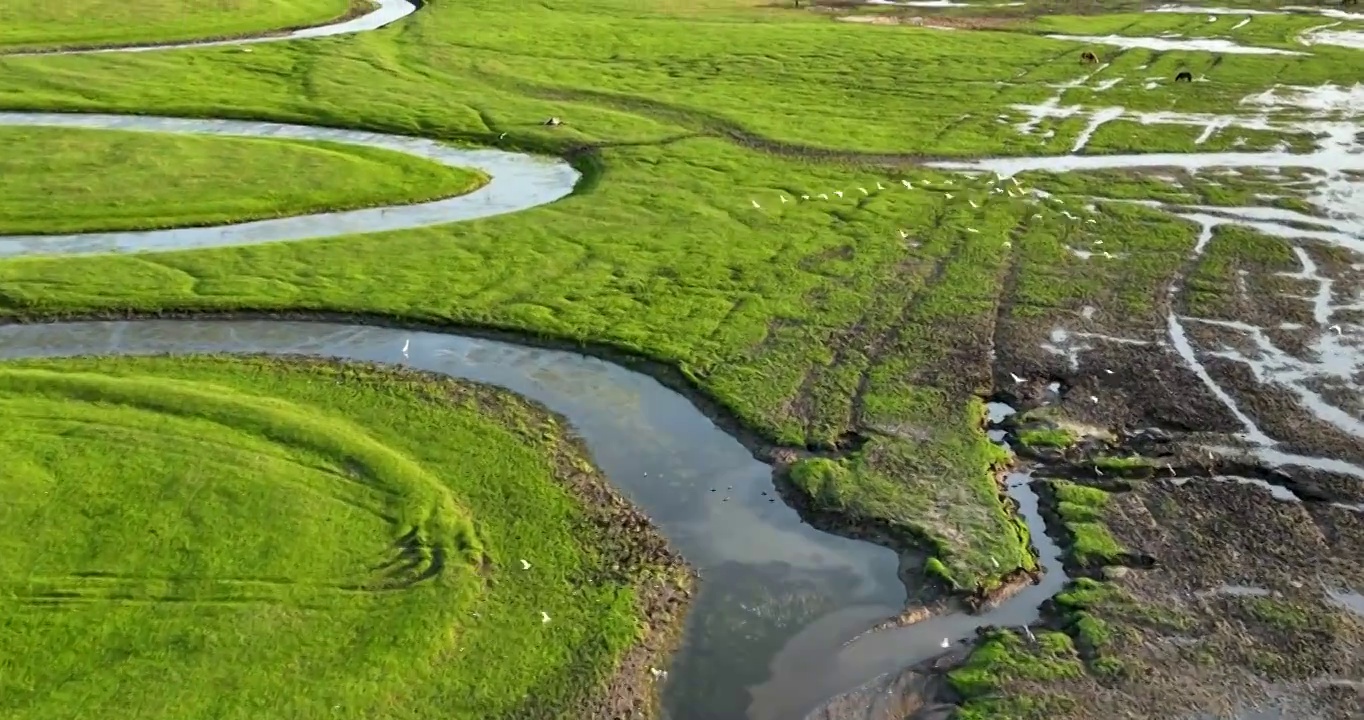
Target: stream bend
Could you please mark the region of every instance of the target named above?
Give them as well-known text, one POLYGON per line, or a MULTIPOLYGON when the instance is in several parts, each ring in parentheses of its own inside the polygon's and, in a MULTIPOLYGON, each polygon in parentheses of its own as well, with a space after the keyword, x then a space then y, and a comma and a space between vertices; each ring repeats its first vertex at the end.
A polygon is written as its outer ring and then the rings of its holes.
POLYGON ((400 152, 453 168, 473 168, 490 176, 490 182, 467 194, 427 202, 302 215, 223 225, 155 230, 50 235, 0 236, 0 257, 47 255, 72 255, 181 250, 302 240, 412 229, 496 216, 547 204, 571 194, 581 175, 562 158, 539 157, 487 148, 459 148, 427 139, 344 129, 252 121, 88 114, 0 112, 0 126, 35 126, 336 142, 400 152))

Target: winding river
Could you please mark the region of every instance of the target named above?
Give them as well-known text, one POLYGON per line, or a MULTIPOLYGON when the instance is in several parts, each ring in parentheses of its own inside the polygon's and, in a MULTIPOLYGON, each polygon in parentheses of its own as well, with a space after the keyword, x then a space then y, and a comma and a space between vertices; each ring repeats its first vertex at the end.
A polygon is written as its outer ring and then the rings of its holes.
MULTIPOLYGON (((771 470, 681 396, 651 378, 585 355, 430 332, 298 321, 201 320, 68 323, 0 326, 0 358, 49 357, 89 354, 219 353, 297 354, 396 364, 502 386, 543 403, 568 418, 587 441, 599 465, 629 497, 648 512, 679 550, 701 571, 703 582, 686 634, 663 691, 665 717, 675 720, 791 720, 837 694, 942 653, 943 640, 955 645, 984 624, 1021 625, 1037 619, 1038 606, 1065 583, 1058 550, 1046 536, 1026 476, 1011 476, 1007 490, 1020 503, 1046 571, 1042 580, 983 616, 942 615, 908 627, 864 635, 864 630, 900 610, 906 598, 899 558, 890 550, 813 530, 776 497, 771 470)), ((487 149, 460 149, 419 138, 276 123, 81 114, 0 113, 0 124, 326 140, 396 150, 448 165, 479 168, 493 179, 471 195, 425 203, 302 216, 214 227, 135 232, 0 237, 0 257, 158 251, 308 239, 413 228, 509 213, 551 202, 571 193, 580 176, 565 161, 487 149)), ((131 52, 302 39, 379 29, 417 10, 408 0, 382 0, 374 13, 342 23, 251 39, 103 49, 81 52, 131 52)), ((1104 156, 1103 160, 1034 159, 961 164, 956 169, 1028 170, 1151 165, 1139 156, 1104 156)), ((1192 167, 1265 163, 1260 155, 1199 160, 1189 155, 1162 157, 1160 162, 1192 167)), ((1344 246, 1359 241, 1354 226, 1336 227, 1327 239, 1344 246)), ((1258 218, 1276 229, 1286 224, 1258 218)))

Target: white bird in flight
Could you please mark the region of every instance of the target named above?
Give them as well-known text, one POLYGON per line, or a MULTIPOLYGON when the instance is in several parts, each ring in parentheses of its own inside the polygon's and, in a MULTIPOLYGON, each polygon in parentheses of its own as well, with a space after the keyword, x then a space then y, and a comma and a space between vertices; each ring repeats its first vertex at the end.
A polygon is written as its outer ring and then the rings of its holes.
POLYGON ((844 196, 844 192, 842 191, 835 191, 835 193, 838 197, 842 198, 844 196))
POLYGON ((886 189, 879 180, 877 183, 877 189, 880 190, 884 190, 886 189))
POLYGON ((828 194, 824 193, 821 193, 818 197, 825 200, 828 200, 829 198, 828 194))
POLYGON ((949 200, 954 198, 953 194, 949 193, 945 193, 945 195, 946 199, 950 199, 949 200))
POLYGON ((902 239, 908 239, 909 235, 906 230, 902 229, 899 232, 902 239))
POLYGON ((786 196, 782 195, 783 196, 778 196, 780 197, 780 201, 784 204, 788 202, 788 200, 786 196))
POLYGON ((542 619, 542 623, 549 623, 551 619, 547 613, 542 611, 541 613, 542 619))
POLYGON ((977 208, 980 206, 973 200, 968 200, 968 201, 973 208, 977 208))
POLYGON ((755 209, 756 208, 760 209, 760 204, 755 200, 751 200, 752 205, 755 209))
POLYGON ((863 195, 869 195, 869 193, 867 189, 862 187, 857 188, 862 192, 863 195))
POLYGON ((978 234, 979 232, 977 229, 973 228, 966 228, 968 232, 974 233, 978 234))
POLYGON ((410 339, 406 339, 402 348, 402 353, 404 357, 408 356, 409 347, 410 343, 410 339))
POLYGON ((1020 384, 1025 382, 1025 378, 1016 375, 1010 372, 1010 376, 1016 384, 1020 384))
POLYGON ((945 637, 942 641, 941 646, 942 648, 946 648, 950 647, 950 640, 946 638, 945 637))
POLYGON ((1340 325, 1332 325, 1327 329, 1334 331, 1338 335, 1342 335, 1342 330, 1340 325))
POLYGON ((521 559, 521 563, 524 570, 529 570, 531 567, 531 563, 530 563, 524 559, 521 559))

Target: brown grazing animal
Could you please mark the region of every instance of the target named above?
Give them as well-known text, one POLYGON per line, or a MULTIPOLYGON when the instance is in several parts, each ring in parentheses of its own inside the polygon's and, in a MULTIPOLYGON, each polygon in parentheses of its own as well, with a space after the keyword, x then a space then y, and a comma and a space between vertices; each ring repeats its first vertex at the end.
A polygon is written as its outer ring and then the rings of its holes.
POLYGON ((1175 80, 1177 82, 1192 82, 1193 78, 1192 74, 1187 71, 1182 71, 1176 75, 1175 80))
POLYGON ((1091 51, 1084 51, 1081 55, 1082 62, 1087 63, 1097 63, 1098 59, 1097 55, 1091 51))

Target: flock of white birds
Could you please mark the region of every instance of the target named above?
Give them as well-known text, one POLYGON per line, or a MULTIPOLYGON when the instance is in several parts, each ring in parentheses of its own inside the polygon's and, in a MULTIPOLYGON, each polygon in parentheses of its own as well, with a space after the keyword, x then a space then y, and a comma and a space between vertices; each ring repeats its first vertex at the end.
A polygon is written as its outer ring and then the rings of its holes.
MULTIPOLYGON (((974 199, 966 197, 967 203, 974 209, 980 209, 993 195, 1006 195, 1011 199, 1022 199, 1029 203, 1045 206, 1048 201, 1058 206, 1065 205, 1064 200, 1043 190, 1024 187, 1016 177, 995 173, 994 177, 986 182, 985 198, 979 203, 974 199)), ((953 180, 947 178, 936 183, 927 179, 922 179, 916 184, 907 179, 901 179, 900 183, 906 191, 940 192, 947 201, 956 200, 958 195, 964 195, 961 186, 957 186, 953 180)), ((1095 218, 1075 214, 1065 209, 1058 209, 1057 213, 1068 221, 1078 223, 1097 224, 1095 218)), ((815 195, 801 194, 798 201, 831 201, 830 193, 820 193, 815 195)), ((783 204, 796 201, 784 194, 778 194, 778 200, 783 204)), ((901 240, 910 241, 910 235, 908 230, 899 229, 901 240)), ((878 192, 890 189, 879 180, 874 187, 878 192)), ((757 199, 750 199, 753 209, 761 210, 763 206, 757 199)), ((871 196, 871 191, 864 187, 856 187, 862 196, 871 196)), ((845 197, 845 191, 835 190, 831 194, 839 199, 845 197)), ((1033 213, 1031 219, 1044 220, 1044 213, 1033 213)), ((979 234, 979 229, 966 227, 965 232, 979 234)), ((1086 252, 1075 252, 1082 258, 1091 255, 1086 252)), ((1111 252, 1102 251, 1103 257, 1112 258, 1111 252)), ((1013 244, 1006 240, 1002 246, 1009 249, 1013 244)), ((1094 240, 1093 245, 1103 245, 1103 240, 1094 240)))

